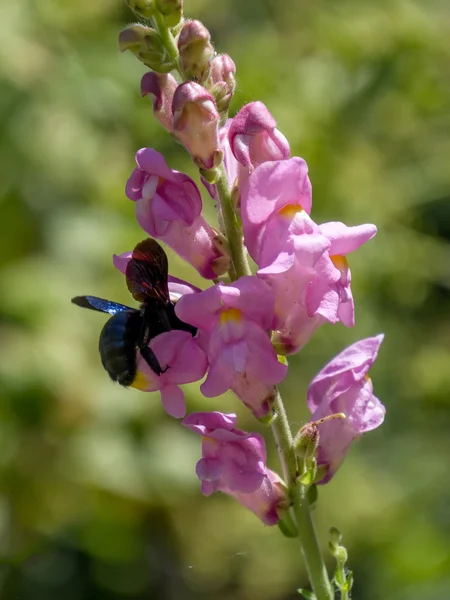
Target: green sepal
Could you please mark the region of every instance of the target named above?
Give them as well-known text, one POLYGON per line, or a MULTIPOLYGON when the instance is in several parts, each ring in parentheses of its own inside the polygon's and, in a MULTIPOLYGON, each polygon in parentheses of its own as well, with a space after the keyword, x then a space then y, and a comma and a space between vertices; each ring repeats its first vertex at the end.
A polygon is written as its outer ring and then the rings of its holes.
POLYGON ((318 490, 317 485, 313 484, 308 488, 306 495, 307 500, 310 507, 314 507, 315 503, 317 502, 318 496, 318 490))
POLYGON ((313 592, 301 588, 296 591, 306 600, 317 600, 316 596, 313 592))
POLYGON ((264 425, 269 426, 270 426, 276 417, 276 416, 273 412, 269 412, 266 416, 257 418, 258 422, 259 422, 264 425))
POLYGON ((279 520, 277 524, 281 532, 285 537, 290 538, 294 538, 298 537, 298 531, 296 525, 288 511, 286 512, 282 519, 279 520))

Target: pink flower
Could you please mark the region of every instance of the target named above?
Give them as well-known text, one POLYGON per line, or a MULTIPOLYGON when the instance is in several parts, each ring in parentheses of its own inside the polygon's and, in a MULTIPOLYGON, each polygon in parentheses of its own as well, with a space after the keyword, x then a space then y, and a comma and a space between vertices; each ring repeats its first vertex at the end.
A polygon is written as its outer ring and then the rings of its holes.
POLYGON ((298 234, 289 230, 293 221, 302 227, 298 233, 321 235, 316 225, 306 217, 311 212, 312 194, 311 184, 307 175, 308 169, 304 160, 298 157, 286 160, 266 162, 257 167, 241 185, 241 215, 246 245, 251 256, 260 267, 265 267, 269 265, 272 259, 285 250, 288 239, 288 234, 298 234))
POLYGON ((172 104, 173 120, 173 134, 188 150, 198 167, 204 169, 211 169, 220 163, 222 156, 219 146, 218 131, 218 125, 220 118, 213 96, 202 86, 191 81, 179 85, 174 95, 172 104))
POLYGON ((166 73, 158 73, 151 71, 143 75, 141 82, 141 96, 149 95, 153 96, 153 114, 158 119, 165 129, 171 132, 173 125, 172 104, 173 96, 178 84, 174 77, 170 74, 166 73))
POLYGON ((282 381, 286 377, 287 366, 279 362, 267 332, 272 328, 274 315, 274 301, 272 289, 261 280, 254 277, 243 277, 229 285, 219 284, 198 294, 183 296, 176 305, 176 314, 181 320, 194 326, 208 334, 208 341, 205 347, 210 367, 207 377, 200 390, 207 397, 215 397, 232 388, 258 418, 265 417, 270 409, 270 401, 273 401, 272 387, 282 381))
POLYGON ((264 438, 256 433, 248 434, 235 428, 237 415, 217 412, 189 414, 183 421, 183 425, 202 436, 202 459, 197 463, 196 470, 197 475, 202 482, 202 491, 207 497, 217 490, 231 495, 252 511, 267 524, 272 525, 279 521, 278 510, 287 504, 282 482, 278 476, 266 468, 266 452, 264 438))
POLYGON ((370 224, 348 227, 342 223, 327 223, 316 227, 315 235, 296 237, 294 243, 294 260, 289 252, 282 253, 270 266, 259 270, 258 275, 264 278, 274 291, 275 295, 276 331, 273 336, 273 344, 280 354, 292 354, 301 349, 321 325, 327 322, 334 324, 341 321, 347 327, 354 327, 354 305, 351 287, 351 274, 344 254, 356 249, 376 234, 376 227, 370 224), (328 250, 319 255, 327 246, 321 245, 317 233, 329 245, 328 250), (310 250, 309 256, 304 252, 305 248, 310 250), (297 250, 302 246, 302 254, 297 250))
POLYGON ((336 413, 345 413, 346 419, 334 419, 318 425, 319 433, 319 443, 317 456, 318 466, 325 466, 327 471, 320 483, 328 482, 342 462, 352 441, 364 433, 374 429, 382 424, 385 414, 385 407, 373 394, 372 382, 367 373, 375 361, 384 336, 378 336, 361 340, 348 347, 325 366, 312 381, 308 389, 307 397, 308 407, 312 414, 310 423, 336 413))
POLYGON ((237 160, 247 169, 253 169, 267 161, 283 160, 289 158, 290 150, 288 142, 282 133, 276 129, 276 121, 262 102, 253 102, 244 106, 233 119, 229 132, 229 140, 232 151, 237 160))
POLYGON ((356 249, 376 234, 376 227, 370 224, 353 227, 348 227, 342 223, 327 223, 319 226, 308 216, 311 209, 311 185, 308 177, 306 164, 302 159, 295 157, 289 160, 266 162, 255 169, 241 187, 241 214, 246 244, 252 257, 259 264, 258 276, 263 278, 273 288, 275 295, 276 332, 273 341, 279 353, 288 354, 298 351, 307 342, 318 327, 325 322, 335 323, 341 320, 346 327, 354 325, 354 305, 350 286, 351 276, 344 254, 356 249))
POLYGON ((203 277, 211 279, 227 271, 229 260, 217 234, 209 225, 201 214, 202 204, 200 193, 194 181, 185 174, 169 169, 162 155, 149 147, 138 151, 136 155, 137 168, 133 172, 126 185, 126 195, 136 203, 136 214, 138 222, 145 231, 154 238, 162 240, 170 246, 183 258, 193 265, 203 277))
POLYGON ((315 314, 320 313, 330 322, 341 321, 347 328, 355 325, 353 298, 351 288, 351 274, 346 257, 347 254, 357 249, 376 235, 377 229, 373 223, 350 227, 340 222, 329 222, 319 226, 320 233, 330 241, 330 247, 326 256, 321 259, 316 267, 319 276, 311 285, 309 290, 308 311, 315 314), (324 306, 323 297, 328 297, 328 308, 324 306), (334 302, 330 301, 331 296, 334 296, 334 302), (333 304, 333 310, 328 309, 333 304))
POLYGON ((139 355, 137 367, 137 375, 131 387, 145 391, 160 391, 161 401, 166 412, 175 418, 182 418, 186 413, 184 394, 179 385, 196 381, 202 378, 206 371, 208 363, 205 355, 189 332, 177 330, 172 330, 157 336, 150 341, 149 346, 154 352, 162 368, 169 367, 165 372, 158 376, 150 368, 145 360, 139 355))

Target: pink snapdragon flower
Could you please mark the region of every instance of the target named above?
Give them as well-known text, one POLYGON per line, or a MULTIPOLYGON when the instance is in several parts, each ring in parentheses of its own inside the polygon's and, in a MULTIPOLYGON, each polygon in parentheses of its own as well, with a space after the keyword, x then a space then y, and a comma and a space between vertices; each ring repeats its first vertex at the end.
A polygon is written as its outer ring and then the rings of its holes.
POLYGON ((219 145, 218 128, 220 117, 213 96, 202 86, 194 82, 190 81, 180 84, 174 94, 172 103, 173 123, 173 134, 188 150, 198 167, 204 169, 211 169, 220 163, 222 156, 219 145))
POLYGON ((158 377, 139 354, 137 365, 137 375, 131 387, 147 392, 160 391, 162 405, 167 413, 175 418, 183 418, 186 413, 186 409, 183 392, 179 385, 201 380, 207 369, 208 364, 206 356, 190 333, 185 331, 177 330, 172 330, 157 336, 150 341, 149 346, 155 354, 162 368, 170 367, 158 377))
POLYGON ((267 161, 281 160, 289 158, 290 154, 289 143, 283 134, 277 129, 275 120, 265 105, 258 101, 245 105, 232 120, 229 132, 229 140, 232 151, 237 161, 248 170, 252 170, 261 164, 267 161))
POLYGON ((327 471, 320 483, 325 483, 330 480, 342 462, 353 440, 359 438, 361 434, 374 429, 381 425, 385 416, 385 407, 373 394, 373 385, 368 373, 375 361, 384 336, 380 335, 358 341, 347 348, 328 363, 311 382, 307 394, 308 407, 312 414, 311 423, 333 414, 344 413, 347 419, 335 419, 319 424, 319 443, 317 455, 317 465, 326 467, 327 471))
POLYGON ((207 496, 218 490, 234 497, 245 506, 251 510, 266 524, 273 525, 279 521, 279 511, 286 508, 287 502, 283 484, 280 478, 266 467, 266 449, 263 437, 256 433, 249 434, 236 428, 236 415, 217 412, 205 412, 188 415, 183 421, 183 425, 202 436, 202 457, 196 467, 196 474, 202 482, 202 493, 207 496))
POLYGON ((273 324, 274 314, 274 298, 272 289, 262 280, 250 276, 241 278, 229 285, 220 283, 200 293, 183 296, 177 304, 175 310, 177 315, 181 320, 194 326, 206 333, 208 338, 205 348, 210 366, 207 378, 200 388, 205 397, 215 397, 232 388, 259 419, 266 416, 273 401, 273 386, 281 382, 286 376, 287 366, 279 362, 270 340, 268 333, 273 324))
POLYGON ((262 268, 269 266, 282 252, 293 252, 294 238, 296 234, 320 235, 318 228, 313 221, 308 219, 312 204, 312 190, 306 162, 297 156, 287 160, 273 161, 266 162, 257 167, 241 185, 241 214, 246 246, 254 261, 262 268), (299 231, 291 231, 298 221, 299 231))
POLYGON ((137 219, 142 228, 150 235, 167 243, 183 258, 193 265, 204 278, 211 279, 227 271, 229 264, 229 258, 220 242, 220 238, 215 230, 211 228, 201 213, 202 207, 201 195, 194 181, 185 174, 172 170, 168 167, 163 156, 153 149, 143 148, 136 153, 137 168, 133 172, 126 185, 126 195, 135 202, 137 219))
POLYGON ((288 160, 267 162, 257 167, 241 187, 241 213, 246 243, 252 258, 259 264, 258 276, 263 277, 274 290, 277 321, 274 342, 279 352, 286 354, 294 353, 304 346, 318 327, 326 322, 334 323, 341 321, 347 326, 354 326, 354 307, 350 284, 352 278, 344 255, 356 249, 375 235, 376 227, 370 224, 352 227, 336 222, 318 225, 308 216, 312 205, 311 188, 306 164, 301 158, 295 157, 288 160))

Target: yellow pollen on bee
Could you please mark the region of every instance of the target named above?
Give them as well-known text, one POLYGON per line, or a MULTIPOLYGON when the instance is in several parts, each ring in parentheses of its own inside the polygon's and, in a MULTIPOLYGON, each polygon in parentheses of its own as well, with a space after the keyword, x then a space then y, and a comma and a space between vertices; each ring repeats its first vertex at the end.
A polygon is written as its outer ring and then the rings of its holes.
POLYGON ((343 255, 333 255, 329 257, 336 268, 342 271, 348 268, 348 263, 346 257, 343 255))
POLYGON ((222 310, 219 321, 220 327, 227 323, 231 321, 240 322, 242 318, 242 312, 235 308, 227 308, 222 310))
POLYGON ((135 378, 130 386, 131 387, 136 388, 134 389, 144 390, 151 386, 151 382, 147 376, 143 373, 139 371, 137 371, 135 378))
POLYGON ((282 217, 286 219, 293 219, 297 213, 304 211, 300 204, 288 204, 281 209, 278 214, 282 217))

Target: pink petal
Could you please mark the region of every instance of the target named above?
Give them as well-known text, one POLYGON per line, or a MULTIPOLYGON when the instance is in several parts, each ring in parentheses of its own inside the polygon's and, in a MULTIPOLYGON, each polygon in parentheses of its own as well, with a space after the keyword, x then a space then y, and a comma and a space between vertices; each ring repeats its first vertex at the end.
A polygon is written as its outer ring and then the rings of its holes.
POLYGON ((197 462, 196 467, 196 473, 199 479, 207 481, 212 481, 216 480, 220 478, 222 473, 222 466, 221 461, 217 458, 202 458, 197 462))
POLYGON ((184 399, 184 393, 179 387, 174 385, 164 387, 160 392, 161 394, 161 400, 164 408, 167 413, 171 416, 177 419, 183 418, 186 413, 186 407, 184 399))
POLYGON ((377 227, 372 224, 367 224, 350 227, 341 222, 330 222, 319 225, 320 232, 331 241, 330 255, 346 255, 355 250, 361 246, 376 235, 377 231, 377 227))

